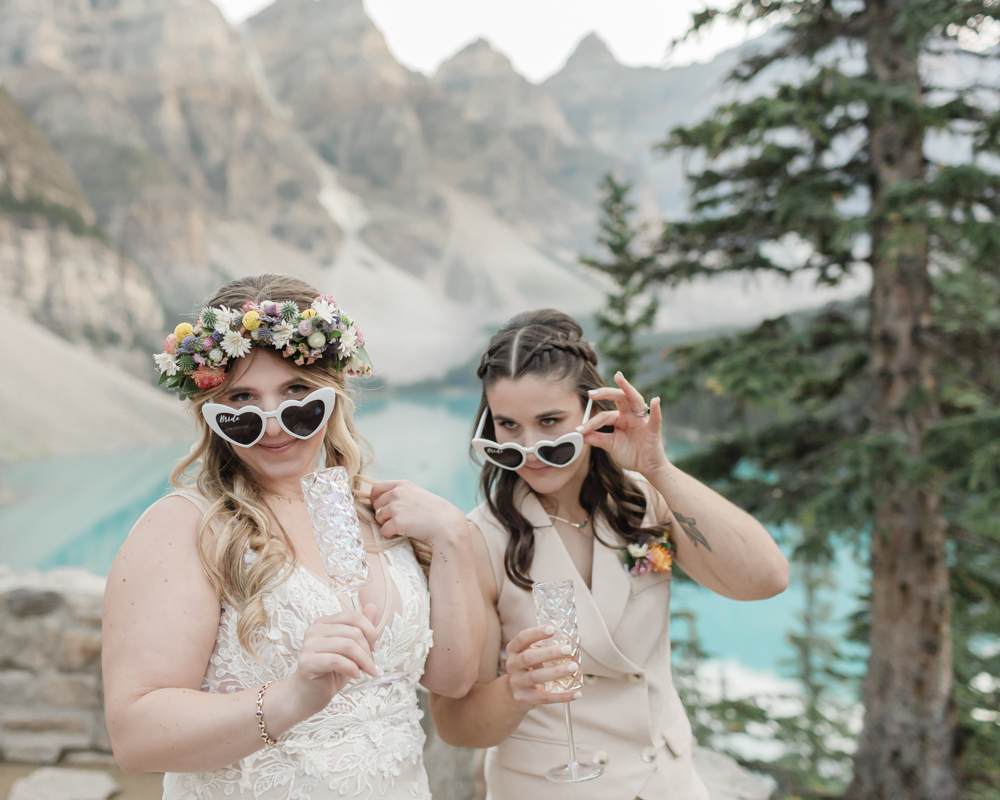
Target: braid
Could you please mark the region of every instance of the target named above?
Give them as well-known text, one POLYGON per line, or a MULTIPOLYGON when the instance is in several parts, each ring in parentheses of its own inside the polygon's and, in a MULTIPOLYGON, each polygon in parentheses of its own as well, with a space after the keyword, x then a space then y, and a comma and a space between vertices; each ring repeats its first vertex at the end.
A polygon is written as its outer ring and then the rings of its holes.
MULTIPOLYGON (((596 366, 598 362, 597 356, 590 344, 577 336, 572 338, 563 334, 557 334, 542 339, 533 346, 520 361, 518 374, 523 374, 534 359, 554 350, 565 352, 592 365, 596 366)), ((488 357, 484 356, 484 361, 488 357)))

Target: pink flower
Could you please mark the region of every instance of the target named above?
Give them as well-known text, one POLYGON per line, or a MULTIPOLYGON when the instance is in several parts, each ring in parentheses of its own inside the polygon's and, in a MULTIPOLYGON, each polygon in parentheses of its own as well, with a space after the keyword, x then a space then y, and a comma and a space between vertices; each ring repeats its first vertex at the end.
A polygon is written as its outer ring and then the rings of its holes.
POLYGON ((312 324, 307 320, 302 320, 299 324, 297 329, 299 334, 302 336, 307 336, 311 334, 314 330, 312 324))
POLYGON ((364 346, 365 342, 365 338, 361 329, 355 324, 354 326, 357 338, 357 343, 359 347, 364 346))
POLYGON ((164 351, 168 354, 174 354, 178 344, 176 336, 172 333, 171 333, 166 336, 164 343, 164 351))
POLYGON ((206 366, 202 366, 192 373, 191 377, 198 388, 203 390, 213 388, 222 384, 226 378, 222 370, 210 368, 206 366))
POLYGON ((273 302, 266 302, 262 304, 262 310, 266 316, 274 317, 278 316, 279 310, 277 304, 273 302))
POLYGON ((206 362, 202 356, 198 354, 193 354, 193 358, 195 362, 201 366, 205 366, 206 362))
POLYGON ((245 313, 258 310, 256 304, 252 302, 249 302, 242 305, 241 310, 245 313))
POLYGON ((335 297, 331 295, 326 294, 322 294, 314 299, 324 301, 336 307, 337 303, 335 297))
POLYGON ((215 346, 214 340, 210 337, 206 337, 200 340, 200 344, 201 348, 206 352, 211 351, 215 346))
POLYGON ((303 366, 304 364, 304 360, 302 357, 298 357, 300 358, 295 359, 294 363, 299 366, 303 366))

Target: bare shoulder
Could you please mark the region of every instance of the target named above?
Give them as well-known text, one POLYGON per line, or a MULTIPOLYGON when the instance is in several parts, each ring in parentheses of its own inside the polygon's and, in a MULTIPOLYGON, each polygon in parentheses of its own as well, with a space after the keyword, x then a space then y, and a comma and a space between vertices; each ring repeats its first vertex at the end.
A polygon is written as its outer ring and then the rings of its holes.
POLYGON ((202 564, 197 539, 203 515, 199 508, 183 497, 171 496, 157 502, 137 522, 116 557, 108 576, 105 592, 103 654, 106 694, 117 698, 124 692, 132 694, 144 688, 178 687, 199 689, 217 635, 220 613, 220 602, 202 564))
POLYGON ((109 572, 105 598, 106 606, 114 607, 118 599, 131 601, 138 594, 151 601, 166 590, 176 598, 178 589, 195 590, 192 598, 204 598, 211 595, 213 605, 217 605, 210 583, 202 565, 197 538, 204 514, 195 504, 181 496, 169 496, 152 505, 133 527, 118 553, 109 572))

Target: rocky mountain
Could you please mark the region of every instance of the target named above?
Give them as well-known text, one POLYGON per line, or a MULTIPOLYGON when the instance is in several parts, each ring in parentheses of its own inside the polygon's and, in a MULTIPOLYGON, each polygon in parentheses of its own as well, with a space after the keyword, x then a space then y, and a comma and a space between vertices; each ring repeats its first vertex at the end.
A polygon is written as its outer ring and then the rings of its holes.
MULTIPOLYGON (((490 328, 517 311, 547 305, 586 314, 600 305, 604 284, 578 266, 577 253, 593 249, 600 176, 611 168, 637 180, 642 213, 649 218, 680 211, 684 200, 678 161, 655 161, 649 147, 673 124, 691 120, 709 107, 735 56, 727 54, 706 65, 675 70, 623 68, 596 36, 585 39, 560 73, 539 87, 528 82, 487 41, 474 42, 445 63, 431 79, 398 64, 359 0, 278 0, 238 28, 228 25, 210 0, 3 0, 0 4, 0 78, 66 164, 95 225, 150 281, 172 320, 231 277, 270 270, 296 275, 337 296, 365 327, 379 373, 394 383, 439 376, 479 350, 490 328)), ((723 283, 701 292, 675 295, 673 325, 710 326, 726 320, 744 288, 723 283)), ((750 321, 774 309, 758 295, 749 305, 750 321)), ((54 291, 77 291, 68 279, 49 276, 54 291)), ((786 301, 800 303, 802 291, 795 288, 786 301)))
POLYGON ((165 317, 155 288, 145 271, 112 244, 96 222, 96 216, 75 176, 53 151, 43 132, 35 126, 4 89, 0 88, 0 294, 4 299, 6 327, 15 336, 0 352, 0 406, 5 410, 0 426, 0 461, 166 441, 190 430, 180 405, 149 384, 152 371, 147 352, 161 343, 165 317))
POLYGON ((41 130, 31 122, 6 91, 0 88, 0 293, 9 305, 7 310, 40 321, 46 329, 85 346, 137 365, 135 349, 158 343, 165 318, 155 289, 143 270, 113 246, 96 223, 96 216, 73 173, 60 161, 41 130))
POLYGON ((309 257, 309 264, 330 260, 340 243, 340 232, 318 200, 320 180, 290 132, 268 109, 240 38, 208 0, 109 0, 100 3, 8 0, 0 5, 0 74, 9 91, 42 129, 80 182, 104 230, 151 273, 169 310, 188 310, 192 299, 216 288, 225 275, 229 246, 225 222, 247 223, 241 234, 285 245, 285 250, 309 257))

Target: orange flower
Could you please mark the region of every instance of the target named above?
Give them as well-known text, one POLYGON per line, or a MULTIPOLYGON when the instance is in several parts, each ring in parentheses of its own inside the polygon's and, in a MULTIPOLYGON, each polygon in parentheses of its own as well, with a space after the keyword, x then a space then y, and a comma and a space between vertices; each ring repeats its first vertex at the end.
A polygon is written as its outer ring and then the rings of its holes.
POLYGON ((213 388, 224 383, 226 377, 222 370, 218 369, 213 369, 206 366, 202 366, 191 374, 191 378, 199 389, 203 390, 213 388))
POLYGON ((672 564, 672 556, 668 550, 660 546, 657 546, 650 549, 647 557, 652 564, 655 571, 662 573, 671 570, 672 564))

